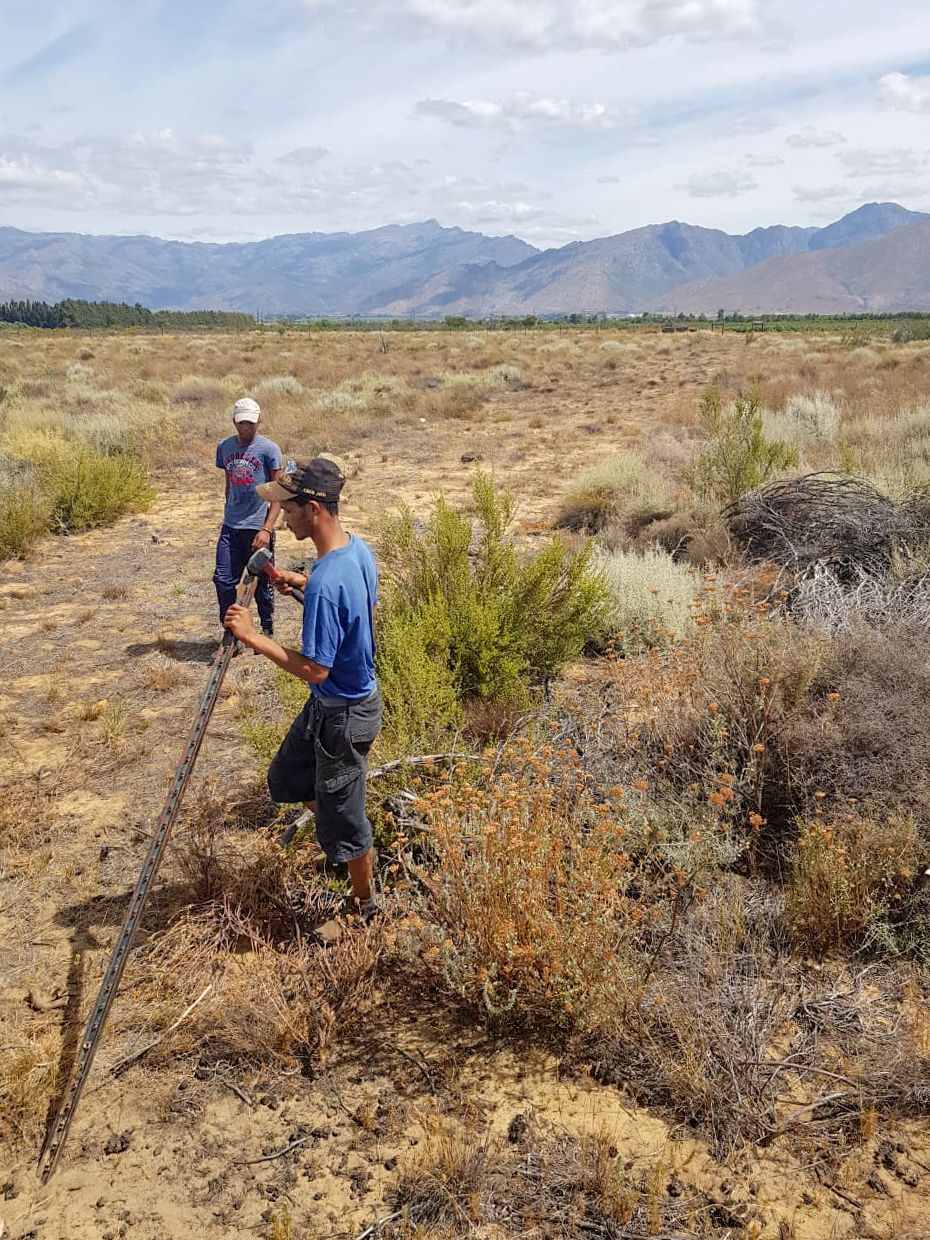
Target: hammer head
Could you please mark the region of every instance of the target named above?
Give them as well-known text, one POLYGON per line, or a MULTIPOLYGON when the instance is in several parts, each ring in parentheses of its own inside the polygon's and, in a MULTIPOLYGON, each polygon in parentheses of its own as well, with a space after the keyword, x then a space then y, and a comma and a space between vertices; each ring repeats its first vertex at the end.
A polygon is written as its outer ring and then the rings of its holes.
POLYGON ((248 561, 247 566, 248 571, 252 576, 257 576, 264 572, 271 562, 272 558, 272 553, 269 548, 260 548, 254 552, 248 561))

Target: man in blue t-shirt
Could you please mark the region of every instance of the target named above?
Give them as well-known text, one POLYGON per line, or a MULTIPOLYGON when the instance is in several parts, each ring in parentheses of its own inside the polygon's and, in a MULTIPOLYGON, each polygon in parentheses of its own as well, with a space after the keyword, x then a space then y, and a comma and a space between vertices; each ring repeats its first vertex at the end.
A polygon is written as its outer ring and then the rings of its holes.
MULTIPOLYGON (((278 445, 258 433, 261 412, 258 402, 244 396, 233 407, 234 435, 223 440, 217 446, 216 465, 225 474, 225 509, 216 551, 215 583, 221 623, 230 605, 235 601, 237 584, 253 551, 267 547, 274 549, 274 527, 281 506, 275 502, 269 503, 258 495, 257 486, 275 481, 281 470, 281 454, 278 445)), ((256 598, 262 631, 270 636, 273 632, 274 598, 270 579, 264 575, 257 581, 256 598)))
POLYGON ((352 910, 367 920, 378 911, 372 888, 374 852, 371 825, 364 810, 368 753, 381 725, 381 703, 374 672, 374 613, 377 602, 377 571, 372 552, 361 539, 344 531, 339 518, 339 499, 345 477, 335 462, 325 457, 289 463, 277 480, 258 487, 259 497, 280 505, 285 524, 299 540, 311 538, 319 556, 308 573, 283 572, 279 587, 285 594, 296 588, 305 591, 301 652, 283 647, 271 638, 256 632, 248 609, 234 604, 226 613, 226 625, 242 643, 310 685, 309 701, 292 725, 267 773, 271 798, 280 803, 302 803, 314 813, 317 837, 329 864, 347 863, 352 892, 352 910))

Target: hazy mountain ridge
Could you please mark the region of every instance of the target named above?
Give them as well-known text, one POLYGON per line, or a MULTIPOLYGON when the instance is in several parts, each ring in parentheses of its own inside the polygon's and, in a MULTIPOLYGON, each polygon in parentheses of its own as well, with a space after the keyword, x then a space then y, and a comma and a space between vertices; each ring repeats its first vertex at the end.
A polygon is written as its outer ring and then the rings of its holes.
POLYGON ((513 236, 495 237, 441 226, 436 222, 386 226, 360 233, 295 233, 249 243, 176 242, 144 236, 120 237, 62 233, 36 234, 0 227, 0 296, 55 301, 66 297, 137 301, 153 309, 223 309, 276 314, 364 314, 407 315, 560 313, 715 310, 870 310, 894 303, 896 308, 921 309, 930 298, 930 280, 922 274, 930 265, 930 233, 919 226, 930 218, 892 203, 870 203, 823 228, 782 226, 761 227, 739 236, 674 220, 543 251, 513 236), (900 287, 893 288, 866 246, 914 232, 914 240, 891 248, 909 253, 910 271, 895 258, 900 287))
POLYGON ((904 311, 930 311, 930 218, 882 235, 844 246, 772 260, 728 278, 691 282, 656 300, 650 308, 656 311, 714 314, 721 308, 746 314, 773 312, 808 313, 890 313, 904 311))
POLYGON ((366 311, 379 292, 414 280, 424 280, 451 267, 495 261, 503 267, 537 252, 531 245, 515 237, 490 237, 429 222, 411 225, 391 225, 357 234, 289 234, 251 243, 208 243, 165 241, 145 236, 125 237, 72 234, 34 234, 0 227, 0 296, 21 298, 30 297, 53 301, 66 297, 138 301, 152 308, 210 308, 278 313, 354 313, 366 311))

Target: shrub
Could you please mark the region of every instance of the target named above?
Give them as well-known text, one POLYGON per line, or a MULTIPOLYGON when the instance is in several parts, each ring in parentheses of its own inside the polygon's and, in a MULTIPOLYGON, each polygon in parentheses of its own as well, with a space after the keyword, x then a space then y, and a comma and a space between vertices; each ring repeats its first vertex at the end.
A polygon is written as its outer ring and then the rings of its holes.
POLYGON ((824 657, 807 711, 796 715, 789 737, 789 758, 797 780, 814 786, 843 803, 850 797, 888 818, 905 814, 913 818, 923 841, 930 841, 930 775, 925 758, 930 747, 930 718, 926 709, 930 694, 930 640, 923 628, 889 628, 877 631, 858 627, 824 648, 824 657))
POLYGON ((42 490, 34 471, 21 463, 0 460, 0 560, 24 557, 31 547, 49 528, 51 508, 48 498, 42 490))
POLYGON ((892 342, 903 343, 926 340, 930 339, 930 321, 922 320, 917 320, 903 324, 895 329, 891 336, 892 342))
POLYGON ((61 531, 72 532, 107 524, 128 512, 146 509, 154 496, 145 464, 130 454, 102 455, 83 445, 68 443, 53 434, 35 440, 32 457, 40 483, 50 502, 52 527, 61 531))
POLYGON ((694 570, 678 563, 664 550, 654 548, 638 552, 601 553, 594 561, 607 583, 611 598, 610 627, 615 634, 622 634, 622 647, 628 650, 641 643, 663 645, 676 636, 683 636, 693 629, 692 606, 701 587, 701 580, 694 570))
POLYGON ((588 642, 603 636, 607 607, 606 587, 591 563, 590 547, 572 553, 556 538, 536 555, 522 560, 506 535, 512 512, 509 497, 496 494, 489 478, 478 474, 474 488, 476 525, 468 515, 439 498, 425 530, 418 532, 408 511, 382 524, 379 541, 386 582, 378 659, 379 673, 385 685, 386 727, 398 738, 436 732, 435 724, 458 713, 453 704, 476 698, 511 704, 525 701, 531 688, 549 680, 567 660, 578 656, 588 642), (431 709, 418 696, 426 692, 431 709))
POLYGON ((783 411, 776 412, 768 411, 763 412, 763 430, 772 442, 780 440, 797 451, 800 457, 808 449, 834 446, 838 438, 842 420, 840 411, 829 395, 819 390, 810 395, 796 394, 788 398, 783 411))
POLYGON ((272 392, 284 395, 299 396, 303 394, 304 388, 300 381, 292 375, 280 375, 265 378, 258 383, 255 390, 259 392, 272 392))
POLYGON ((54 469, 50 491, 52 502, 52 519, 59 529, 74 532, 108 524, 127 513, 146 509, 154 497, 154 490, 149 484, 147 471, 143 463, 130 456, 104 457, 87 450, 69 453, 67 461, 54 469))
POLYGON ((585 472, 570 489, 558 522, 569 528, 584 528, 598 532, 611 525, 619 525, 625 534, 632 536, 650 522, 670 517, 675 507, 673 488, 634 452, 620 451, 585 472))
POLYGON ((794 947, 822 955, 832 949, 864 940, 870 931, 877 932, 913 881, 916 865, 916 837, 914 821, 908 816, 875 819, 850 813, 829 821, 819 818, 802 823, 787 881, 785 918, 794 947))
POLYGON ((423 797, 418 807, 427 827, 436 868, 420 873, 424 891, 422 914, 413 923, 425 961, 432 964, 442 985, 476 1006, 490 1023, 498 1027, 545 1023, 588 1029, 619 1011, 628 988, 626 940, 631 928, 625 895, 630 867, 624 848, 624 831, 610 805, 598 802, 586 788, 583 772, 565 758, 531 751, 518 741, 498 762, 497 774, 490 786, 460 778, 423 797))
POLYGON ((797 465, 799 457, 796 449, 779 439, 768 439, 764 434, 761 395, 758 389, 739 394, 731 405, 724 405, 720 387, 712 385, 705 390, 701 403, 701 421, 710 443, 690 469, 691 481, 700 494, 726 504, 755 489, 780 472, 797 465))

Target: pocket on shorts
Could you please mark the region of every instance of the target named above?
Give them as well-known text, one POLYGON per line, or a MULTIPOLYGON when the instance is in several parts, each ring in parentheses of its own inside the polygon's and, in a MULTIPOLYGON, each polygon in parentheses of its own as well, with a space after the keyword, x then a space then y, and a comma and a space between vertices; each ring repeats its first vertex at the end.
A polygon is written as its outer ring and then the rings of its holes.
POLYGON ((347 713, 342 711, 332 714, 320 713, 315 720, 313 729, 315 742, 323 757, 331 762, 342 762, 351 756, 351 744, 349 735, 347 713))
POLYGON ((381 729, 381 698, 376 694, 361 703, 353 704, 349 711, 347 725, 348 738, 351 744, 370 747, 381 729))

